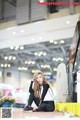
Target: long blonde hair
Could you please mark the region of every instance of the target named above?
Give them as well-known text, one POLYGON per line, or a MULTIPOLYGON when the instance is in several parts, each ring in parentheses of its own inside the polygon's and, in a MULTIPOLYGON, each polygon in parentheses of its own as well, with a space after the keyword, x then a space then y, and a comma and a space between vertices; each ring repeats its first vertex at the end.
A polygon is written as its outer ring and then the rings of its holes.
POLYGON ((40 99, 40 86, 38 82, 37 81, 37 76, 40 74, 42 76, 43 80, 43 85, 47 83, 47 82, 44 75, 40 70, 36 70, 33 76, 34 78, 34 86, 33 90, 34 88, 34 93, 35 97, 40 99))

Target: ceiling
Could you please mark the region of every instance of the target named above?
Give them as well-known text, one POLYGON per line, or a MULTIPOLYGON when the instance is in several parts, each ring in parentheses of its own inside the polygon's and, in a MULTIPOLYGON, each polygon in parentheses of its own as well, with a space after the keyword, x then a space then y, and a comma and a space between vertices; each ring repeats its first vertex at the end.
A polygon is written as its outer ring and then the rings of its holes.
POLYGON ((16 69, 23 71, 33 72, 33 70, 39 69, 45 72, 45 74, 56 73, 56 68, 57 70, 58 64, 60 64, 62 62, 66 64, 68 59, 70 46, 72 39, 67 39, 63 40, 53 41, 42 42, 44 43, 39 43, 28 45, 17 46, 9 48, 1 49, 0 52, 0 66, 5 68, 9 68, 16 69))
POLYGON ((73 16, 68 16, 57 19, 45 20, 46 21, 37 22, 25 25, 20 26, 16 26, 12 28, 10 28, 3 30, 0 31, 0 68, 11 69, 13 69, 28 72, 30 73, 35 72, 31 70, 34 70, 39 69, 43 71, 44 71, 45 74, 56 74, 56 69, 61 62, 65 63, 66 64, 68 59, 70 46, 72 41, 72 39, 74 32, 75 28, 79 15, 71 15, 73 16), (66 23, 67 22, 69 23, 66 23))

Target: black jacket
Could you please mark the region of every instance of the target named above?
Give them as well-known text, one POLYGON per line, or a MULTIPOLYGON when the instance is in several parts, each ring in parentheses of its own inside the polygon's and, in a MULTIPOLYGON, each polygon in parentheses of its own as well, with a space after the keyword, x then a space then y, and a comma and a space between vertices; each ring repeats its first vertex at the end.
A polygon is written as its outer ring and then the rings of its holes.
MULTIPOLYGON (((51 89, 49 84, 47 83, 42 86, 41 87, 41 91, 42 91, 41 95, 41 99, 40 102, 42 103, 44 101, 53 101, 53 98, 54 96, 51 89)), ((32 87, 33 87, 33 81, 31 81, 29 89, 29 93, 34 93, 34 91, 32 87)))

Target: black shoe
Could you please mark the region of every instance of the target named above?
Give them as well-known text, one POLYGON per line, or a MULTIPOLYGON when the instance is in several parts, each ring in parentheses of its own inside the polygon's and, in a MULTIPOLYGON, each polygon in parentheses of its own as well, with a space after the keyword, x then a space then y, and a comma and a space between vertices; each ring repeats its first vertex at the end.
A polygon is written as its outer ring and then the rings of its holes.
POLYGON ((29 106, 25 106, 23 110, 26 111, 33 110, 33 107, 29 106))

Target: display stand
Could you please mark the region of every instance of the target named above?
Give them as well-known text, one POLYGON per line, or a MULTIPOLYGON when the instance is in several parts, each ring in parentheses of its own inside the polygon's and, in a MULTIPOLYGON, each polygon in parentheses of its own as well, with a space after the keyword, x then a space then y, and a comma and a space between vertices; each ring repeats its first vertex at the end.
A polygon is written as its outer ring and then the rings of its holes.
POLYGON ((80 68, 77 72, 77 102, 80 102, 80 68))

